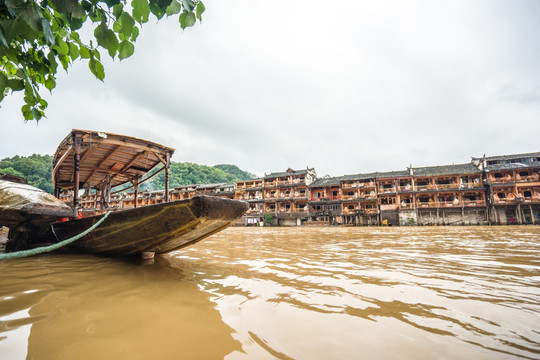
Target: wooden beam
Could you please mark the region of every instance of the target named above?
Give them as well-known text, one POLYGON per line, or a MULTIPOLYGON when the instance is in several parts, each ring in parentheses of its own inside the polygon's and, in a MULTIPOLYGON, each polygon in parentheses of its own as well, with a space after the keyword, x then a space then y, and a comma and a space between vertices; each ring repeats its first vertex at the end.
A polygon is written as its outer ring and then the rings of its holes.
POLYGON ((165 202, 168 202, 169 200, 169 188, 170 160, 170 153, 167 153, 166 155, 165 174, 165 202))
POLYGON ((73 165, 74 167, 73 177, 74 175, 73 182, 74 187, 73 190, 73 205, 74 217, 76 218, 78 215, 79 198, 78 194, 79 190, 80 172, 79 166, 80 158, 81 139, 74 133, 73 136, 74 161, 73 165))
POLYGON ((110 159, 120 148, 120 146, 118 146, 110 153, 109 154, 95 169, 87 178, 85 182, 85 183, 91 180, 92 178, 98 170, 102 170, 100 168, 102 164, 110 159))
POLYGON ((108 139, 101 139, 100 138, 99 143, 104 144, 116 145, 129 148, 142 150, 147 152, 164 154, 166 153, 171 151, 167 149, 165 149, 153 148, 148 146, 136 144, 134 143, 124 141, 108 139))
POLYGON ((55 183, 55 174, 58 169, 62 164, 73 149, 73 147, 71 144, 66 151, 61 157, 55 166, 52 172, 52 178, 53 186, 55 183))

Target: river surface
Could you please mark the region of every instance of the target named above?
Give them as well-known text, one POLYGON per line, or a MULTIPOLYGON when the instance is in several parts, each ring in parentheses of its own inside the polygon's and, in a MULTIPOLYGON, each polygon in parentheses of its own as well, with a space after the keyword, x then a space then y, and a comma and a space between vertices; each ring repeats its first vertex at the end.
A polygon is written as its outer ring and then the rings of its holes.
POLYGON ((99 257, 83 254, 55 254, 0 262, 0 359, 382 359, 540 359, 540 226, 509 227, 269 228, 230 228, 186 249, 156 258, 153 264, 99 257))

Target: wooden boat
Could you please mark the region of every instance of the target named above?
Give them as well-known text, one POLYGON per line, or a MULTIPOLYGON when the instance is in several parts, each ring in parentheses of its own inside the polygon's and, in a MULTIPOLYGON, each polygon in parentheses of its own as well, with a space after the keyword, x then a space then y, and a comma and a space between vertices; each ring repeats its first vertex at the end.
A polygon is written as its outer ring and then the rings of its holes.
MULTIPOLYGON (((23 242, 58 242, 75 236, 90 228, 104 216, 106 212, 112 211, 98 227, 71 245, 80 249, 95 253, 119 256, 132 255, 145 252, 166 253, 192 244, 225 228, 241 217, 248 209, 248 203, 240 201, 208 196, 199 196, 185 200, 169 201, 169 165, 174 149, 152 142, 132 137, 108 133, 83 130, 74 130, 61 142, 54 156, 52 173, 56 198, 70 199, 73 206, 69 211, 70 221, 52 222, 58 218, 49 218, 46 226, 37 226, 43 222, 34 223, 17 236, 17 240, 23 242), (138 206, 138 188, 141 183, 151 177, 142 178, 161 164, 161 168, 153 175, 165 170, 165 182, 164 202, 147 206, 138 206), (112 188, 116 186, 130 186, 134 188, 134 207, 118 209, 109 207, 112 188), (99 199, 97 208, 81 209, 80 193, 83 189, 87 193, 91 193, 99 199)), ((11 216, 5 221, 12 225, 17 221, 15 215, 11 216)), ((30 217, 39 215, 27 212, 30 217)), ((68 216, 64 212, 62 217, 68 216)))
MULTIPOLYGON (((191 199, 181 200, 113 212, 94 230, 82 238, 73 243, 73 246, 88 252, 119 256, 133 255, 145 252, 166 253, 195 243, 227 227, 241 216, 247 209, 247 205, 239 201, 209 196, 198 196, 191 199)), ((59 240, 64 240, 80 233, 89 228, 105 215, 101 215, 52 224, 52 235, 59 240)))
POLYGON ((0 226, 15 227, 23 224, 40 225, 47 224, 65 217, 72 216, 73 210, 64 203, 51 195, 41 190, 27 184, 23 178, 6 174, 0 174, 0 226))

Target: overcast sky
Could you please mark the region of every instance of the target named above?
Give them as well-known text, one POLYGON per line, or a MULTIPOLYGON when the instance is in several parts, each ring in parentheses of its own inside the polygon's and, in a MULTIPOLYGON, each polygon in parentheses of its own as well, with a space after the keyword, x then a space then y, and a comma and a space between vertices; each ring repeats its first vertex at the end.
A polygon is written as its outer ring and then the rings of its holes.
POLYGON ((471 156, 510 154, 540 151, 540 0, 363 1, 273 0, 205 0, 206 10, 202 23, 182 32, 176 18, 144 25, 133 56, 123 61, 105 61, 106 78, 103 83, 92 76, 85 61, 76 62, 67 75, 61 70, 53 94, 48 96, 47 118, 40 121, 24 123, 20 110, 22 94, 11 95, 0 104, 0 158, 16 155, 53 154, 58 144, 73 128, 106 131, 148 139, 177 149, 172 161, 186 161, 209 165, 229 163, 258 175, 293 168, 315 167, 319 176, 405 169, 407 165, 422 166, 469 162, 471 156))

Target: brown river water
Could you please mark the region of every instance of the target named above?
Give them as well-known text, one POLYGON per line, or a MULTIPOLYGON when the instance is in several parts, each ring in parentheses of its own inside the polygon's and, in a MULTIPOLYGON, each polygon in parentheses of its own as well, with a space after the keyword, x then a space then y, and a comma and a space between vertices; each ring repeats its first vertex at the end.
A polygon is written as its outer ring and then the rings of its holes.
POLYGON ((142 264, 142 260, 119 260, 83 254, 53 254, 0 262, 0 359, 359 359, 540 359, 540 226, 510 227, 278 228, 230 228, 186 249, 156 258, 154 264, 142 264))

